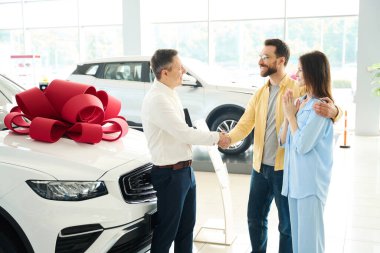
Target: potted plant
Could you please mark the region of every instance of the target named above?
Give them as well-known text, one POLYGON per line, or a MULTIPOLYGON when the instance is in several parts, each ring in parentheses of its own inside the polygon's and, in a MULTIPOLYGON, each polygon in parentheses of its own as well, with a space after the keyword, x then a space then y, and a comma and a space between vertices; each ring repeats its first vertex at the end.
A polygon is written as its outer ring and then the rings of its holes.
POLYGON ((368 70, 371 74, 372 72, 372 80, 371 84, 375 85, 375 87, 373 89, 373 93, 378 96, 380 96, 380 63, 376 63, 368 67, 368 70))

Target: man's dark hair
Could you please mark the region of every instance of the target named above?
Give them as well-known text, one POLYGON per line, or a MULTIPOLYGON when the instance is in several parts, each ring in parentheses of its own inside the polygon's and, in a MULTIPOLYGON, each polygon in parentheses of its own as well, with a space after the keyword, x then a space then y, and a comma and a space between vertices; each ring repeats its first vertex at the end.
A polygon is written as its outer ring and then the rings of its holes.
POLYGON ((159 81, 161 78, 161 71, 166 68, 171 69, 171 64, 174 56, 178 55, 178 51, 174 49, 160 49, 156 50, 150 61, 150 64, 154 74, 159 81))
POLYGON ((288 45, 283 41, 279 39, 266 39, 264 43, 265 46, 272 46, 276 47, 275 53, 276 55, 276 57, 285 57, 285 61, 284 65, 286 66, 288 62, 290 55, 290 51, 288 45))

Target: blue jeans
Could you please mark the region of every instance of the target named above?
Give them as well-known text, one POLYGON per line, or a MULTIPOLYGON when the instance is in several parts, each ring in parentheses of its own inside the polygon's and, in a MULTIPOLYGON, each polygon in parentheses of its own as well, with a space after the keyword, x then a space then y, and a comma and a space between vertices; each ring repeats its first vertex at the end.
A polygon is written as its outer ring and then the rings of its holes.
POLYGON ((291 230, 289 210, 287 197, 281 195, 283 176, 283 171, 274 171, 274 167, 262 164, 259 174, 257 171, 253 170, 251 177, 250 191, 249 198, 247 215, 248 219, 248 225, 252 249, 252 253, 265 253, 267 246, 268 215, 273 198, 274 197, 278 212, 279 224, 278 228, 280 233, 279 253, 292 253, 292 249, 291 230))
POLYGON ((174 240, 174 253, 192 253, 193 231, 196 218, 196 185, 193 170, 190 166, 179 170, 173 170, 169 168, 159 168, 154 166, 151 173, 151 178, 153 186, 156 191, 157 199, 157 224, 153 232, 151 249, 151 253, 168 253, 172 243, 174 240))

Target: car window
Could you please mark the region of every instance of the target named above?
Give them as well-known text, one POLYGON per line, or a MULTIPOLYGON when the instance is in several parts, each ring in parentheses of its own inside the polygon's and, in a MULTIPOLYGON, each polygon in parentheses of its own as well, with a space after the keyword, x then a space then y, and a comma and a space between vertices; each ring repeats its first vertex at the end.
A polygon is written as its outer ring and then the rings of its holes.
POLYGON ((0 75, 0 93, 6 98, 3 98, 8 100, 8 102, 12 102, 12 100, 16 94, 20 93, 21 92, 25 90, 20 86, 6 78, 0 75))
POLYGON ((142 67, 142 63, 140 62, 126 62, 122 63, 112 63, 106 64, 104 72, 104 79, 121 80, 138 81, 142 81, 141 79, 142 67))
POLYGON ((87 75, 91 75, 95 76, 96 73, 99 67, 99 65, 93 65, 89 67, 85 73, 87 75))
POLYGON ((100 64, 84 64, 82 65, 77 65, 77 67, 73 73, 73 74, 82 75, 90 75, 95 76, 100 64))
POLYGON ((5 97, 1 91, 0 92, 0 107, 4 106, 9 103, 11 102, 5 97))
POLYGON ((155 76, 152 69, 150 69, 149 76, 150 83, 151 82, 153 82, 155 77, 155 76))

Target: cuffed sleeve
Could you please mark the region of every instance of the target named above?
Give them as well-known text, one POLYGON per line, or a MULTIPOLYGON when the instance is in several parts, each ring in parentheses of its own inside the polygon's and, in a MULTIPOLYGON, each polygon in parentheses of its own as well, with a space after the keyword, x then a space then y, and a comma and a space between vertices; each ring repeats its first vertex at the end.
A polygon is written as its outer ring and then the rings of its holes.
POLYGON ((336 105, 335 104, 336 109, 337 107, 338 113, 334 119, 333 120, 334 123, 338 122, 341 118, 343 114, 343 110, 340 106, 336 105))

